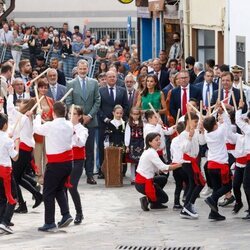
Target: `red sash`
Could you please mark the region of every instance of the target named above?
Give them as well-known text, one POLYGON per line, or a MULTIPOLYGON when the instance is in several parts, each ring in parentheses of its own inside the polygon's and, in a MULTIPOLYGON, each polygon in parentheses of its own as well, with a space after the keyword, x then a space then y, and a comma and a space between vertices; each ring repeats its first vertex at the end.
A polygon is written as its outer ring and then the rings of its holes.
POLYGON ((136 174, 135 183, 140 184, 145 184, 145 192, 146 196, 151 200, 149 201, 155 202, 157 200, 155 188, 153 182, 153 178, 151 179, 147 179, 138 173, 136 174))
POLYGON ((237 146, 235 144, 227 143, 226 142, 226 146, 227 150, 235 150, 235 146, 237 146))
POLYGON ((67 151, 66 151, 62 153, 56 154, 46 154, 48 163, 57 163, 71 161, 73 160, 73 151, 72 149, 67 151))
POLYGON ((224 164, 218 163, 214 161, 208 161, 208 169, 219 169, 221 172, 221 180, 223 184, 228 184, 230 180, 230 178, 229 167, 227 163, 224 164))
POLYGON ((11 188, 11 184, 12 168, 10 167, 5 167, 0 165, 0 178, 4 179, 3 180, 3 183, 4 187, 5 195, 9 204, 14 205, 16 204, 16 200, 13 198, 11 188))
POLYGON ((243 156, 243 157, 236 158, 236 162, 243 165, 246 165, 248 160, 247 156, 243 156))
POLYGON ((191 161, 192 169, 194 173, 194 180, 196 185, 198 185, 205 186, 206 182, 206 181, 203 176, 197 162, 197 158, 190 157, 188 154, 183 154, 183 159, 187 161, 191 161))
POLYGON ((159 156, 163 156, 163 150, 161 149, 162 150, 157 150, 157 152, 159 156))
POLYGON ((85 147, 79 147, 75 146, 77 147, 73 147, 73 159, 76 160, 82 160, 86 159, 86 156, 85 147))
POLYGON ((29 146, 22 142, 20 142, 19 148, 24 151, 30 152, 34 149, 33 148, 29 146))

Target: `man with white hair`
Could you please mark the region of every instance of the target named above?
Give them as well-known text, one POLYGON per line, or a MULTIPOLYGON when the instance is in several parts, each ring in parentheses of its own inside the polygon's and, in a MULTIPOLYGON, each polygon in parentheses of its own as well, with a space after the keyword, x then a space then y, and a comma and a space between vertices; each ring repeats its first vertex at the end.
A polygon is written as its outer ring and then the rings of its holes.
POLYGON ((65 95, 66 91, 66 87, 58 83, 58 74, 56 69, 52 68, 47 72, 47 77, 49 85, 49 89, 47 95, 48 96, 52 98, 53 100, 58 101, 65 95))
POLYGON ((199 83, 204 81, 204 76, 205 72, 204 71, 204 67, 202 63, 200 62, 195 62, 194 67, 194 73, 196 74, 196 78, 194 82, 192 83, 194 84, 199 83))

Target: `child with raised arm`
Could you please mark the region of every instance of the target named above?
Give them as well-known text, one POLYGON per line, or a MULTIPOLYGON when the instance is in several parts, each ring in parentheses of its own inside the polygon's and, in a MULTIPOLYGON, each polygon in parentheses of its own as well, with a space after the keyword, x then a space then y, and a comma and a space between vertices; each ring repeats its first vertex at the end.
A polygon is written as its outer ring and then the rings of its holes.
POLYGON ((150 208, 155 209, 168 208, 164 205, 162 205, 168 201, 168 196, 163 189, 167 182, 167 177, 164 175, 154 175, 160 171, 165 172, 176 169, 176 168, 181 167, 181 164, 177 164, 169 165, 165 164, 159 157, 157 151, 161 144, 160 133, 150 133, 146 136, 145 143, 146 147, 144 152, 142 153, 136 172, 137 172, 135 180, 135 187, 137 191, 145 195, 144 197, 140 198, 141 207, 143 211, 149 211, 148 205, 150 202, 150 208))
POLYGON ((0 114, 0 173, 0 229, 9 234, 13 234, 13 230, 9 227, 12 225, 11 221, 16 203, 15 197, 16 199, 15 183, 12 174, 12 168, 11 159, 15 162, 18 158, 19 140, 16 140, 16 147, 14 144, 14 140, 10 139, 7 132, 8 126, 8 119, 6 114, 0 114))

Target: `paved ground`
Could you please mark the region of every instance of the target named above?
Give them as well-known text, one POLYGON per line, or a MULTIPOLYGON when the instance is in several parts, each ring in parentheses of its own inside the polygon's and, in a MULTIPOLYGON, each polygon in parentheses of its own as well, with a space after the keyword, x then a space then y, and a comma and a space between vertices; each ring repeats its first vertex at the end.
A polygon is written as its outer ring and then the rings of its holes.
MULTIPOLYGON (((245 215, 243 209, 238 215, 234 216, 231 213, 232 207, 221 209, 221 213, 227 217, 226 221, 220 222, 209 222, 207 218, 209 210, 201 197, 197 202, 197 207, 200 217, 198 220, 187 220, 179 218, 179 213, 172 210, 173 202, 173 193, 174 185, 171 179, 166 188, 166 192, 170 195, 169 208, 165 210, 145 212, 141 211, 139 203, 140 194, 135 191, 134 187, 129 184, 128 178, 124 179, 125 185, 121 188, 105 188, 103 180, 98 180, 98 185, 95 186, 87 185, 85 177, 82 177, 80 191, 84 207, 84 211, 85 219, 82 225, 78 226, 70 225, 64 232, 52 233, 43 233, 37 231, 37 227, 43 225, 43 205, 33 210, 32 208, 33 202, 29 193, 23 192, 28 203, 29 214, 14 215, 13 221, 15 224, 14 228, 15 232, 13 235, 4 235, 0 236, 0 249, 30 249, 34 250, 39 249, 71 249, 105 249, 110 250, 115 249, 119 245, 146 246, 167 246, 171 247, 178 246, 182 247, 187 246, 202 246, 207 250, 233 250, 237 249, 244 250, 250 249, 250 221, 244 221, 240 218, 245 215)), ((72 215, 76 216, 71 202, 70 206, 72 215)), ((57 208, 57 221, 61 218, 57 208)))

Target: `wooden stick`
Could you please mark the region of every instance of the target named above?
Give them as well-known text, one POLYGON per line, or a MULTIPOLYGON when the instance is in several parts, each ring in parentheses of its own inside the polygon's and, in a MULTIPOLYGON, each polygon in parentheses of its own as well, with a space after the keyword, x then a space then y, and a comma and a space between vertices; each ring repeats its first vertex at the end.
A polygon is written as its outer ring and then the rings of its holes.
POLYGON ((177 126, 180 115, 180 107, 177 112, 176 123, 175 125, 177 126))
POLYGON ((15 72, 15 65, 16 67, 15 61, 12 69, 11 82, 12 85, 13 83, 15 72))
POLYGON ((36 77, 29 82, 32 84, 42 76, 48 72, 51 68, 48 68, 36 77))
POLYGON ((210 100, 210 94, 211 93, 207 92, 208 106, 208 115, 212 114, 211 113, 211 109, 210 100))
POLYGON ((242 77, 239 78, 240 84, 240 99, 243 100, 243 88, 242 81, 242 77))
POLYGON ((203 109, 203 103, 201 99, 200 102, 200 120, 202 120, 202 119, 203 114, 202 116, 203 109))
POLYGON ((216 109, 212 112, 210 116, 212 116, 216 113, 218 112, 218 108, 216 109))
POLYGON ((217 98, 220 102, 221 96, 221 77, 219 80, 218 93, 218 98, 217 98))
POLYGON ((221 105, 224 111, 227 115, 229 115, 223 102, 221 102, 221 105))
POLYGON ((237 106, 235 96, 233 90, 232 92, 232 98, 235 111, 236 113, 237 109, 237 106))
POLYGON ((195 107, 189 102, 186 104, 189 105, 196 113, 200 113, 198 109, 195 107))
POLYGON ((187 105, 190 103, 187 103, 186 106, 188 117, 189 124, 189 128, 191 128, 190 123, 191 125, 191 117, 190 112, 187 105))
MULTIPOLYGON (((38 92, 37 85, 35 85, 34 88, 35 95, 37 103, 38 103, 39 101, 39 97, 38 92)), ((40 110, 41 108, 40 102, 39 105, 40 110)))
MULTIPOLYGON (((223 102, 229 99, 229 97, 226 98, 221 101, 222 102, 223 102)), ((211 110, 212 109, 217 105, 215 104, 211 106, 211 110)))
POLYGON ((160 116, 156 111, 150 102, 148 104, 150 108, 158 118, 161 122, 162 120, 160 116))
POLYGON ((60 102, 63 102, 67 97, 73 90, 73 88, 70 88, 66 94, 61 98, 60 102))
POLYGON ((74 109, 75 105, 73 104, 72 103, 71 110, 71 114, 70 121, 73 122, 74 113, 73 115, 74 112, 74 109))
POLYGON ((44 97, 45 96, 41 96, 41 97, 38 101, 30 110, 30 112, 32 112, 37 108, 44 97))

